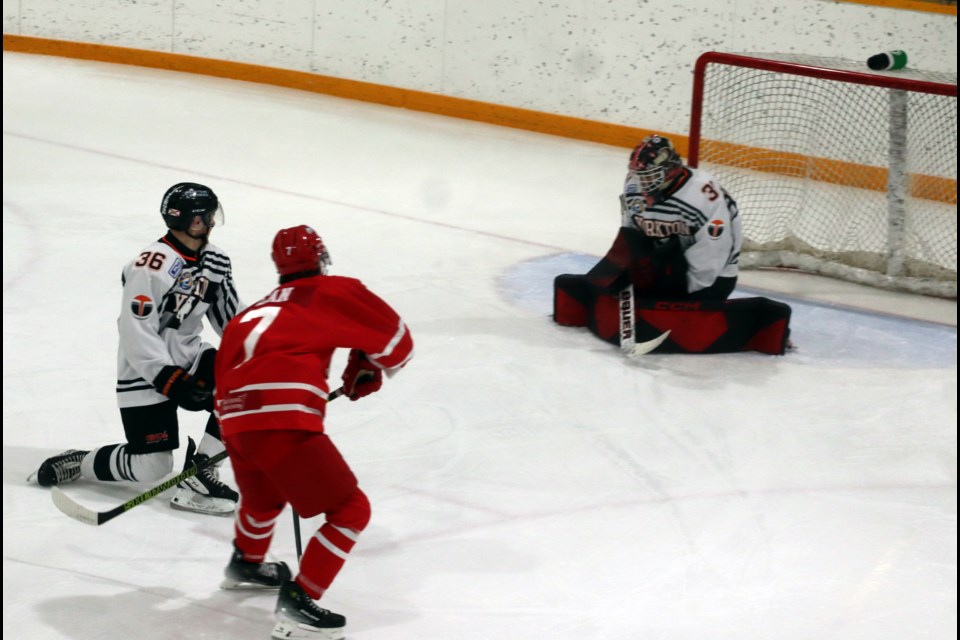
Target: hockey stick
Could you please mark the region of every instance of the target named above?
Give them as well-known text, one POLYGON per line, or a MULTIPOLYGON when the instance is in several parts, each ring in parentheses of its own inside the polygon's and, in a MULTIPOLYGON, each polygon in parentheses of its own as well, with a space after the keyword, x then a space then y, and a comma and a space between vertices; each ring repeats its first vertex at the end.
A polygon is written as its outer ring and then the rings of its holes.
POLYGON ((629 358, 639 357, 652 351, 665 341, 670 334, 670 330, 651 340, 638 343, 635 338, 635 319, 634 288, 631 282, 619 293, 620 331, 620 348, 624 355, 629 358))
POLYGON ((295 509, 292 509, 294 532, 297 557, 299 562, 302 556, 302 546, 300 526, 300 519, 295 509))
MULTIPOLYGON (((300 519, 295 509, 291 508, 292 513, 295 538, 296 551, 299 563, 302 556, 302 545, 300 525, 300 519)), ((344 388, 342 386, 328 395, 328 401, 335 399, 344 393, 344 388)))
MULTIPOLYGON (((162 493, 168 489, 195 475, 200 471, 225 459, 228 455, 225 450, 207 459, 200 465, 194 464, 179 474, 126 502, 115 508, 99 512, 88 508, 81 505, 68 496, 57 486, 51 487, 51 494, 55 506, 66 515, 81 522, 94 526, 99 526, 152 498, 162 493)), ((344 391, 342 387, 328 394, 328 401, 343 395, 344 391)))
POLYGON ((222 451, 208 459, 198 466, 194 464, 179 474, 128 501, 117 507, 106 511, 98 512, 81 505, 68 496, 57 486, 51 487, 51 493, 54 504, 60 511, 72 518, 89 525, 98 526, 105 523, 187 479, 195 475, 201 470, 219 462, 227 457, 227 451, 222 451))

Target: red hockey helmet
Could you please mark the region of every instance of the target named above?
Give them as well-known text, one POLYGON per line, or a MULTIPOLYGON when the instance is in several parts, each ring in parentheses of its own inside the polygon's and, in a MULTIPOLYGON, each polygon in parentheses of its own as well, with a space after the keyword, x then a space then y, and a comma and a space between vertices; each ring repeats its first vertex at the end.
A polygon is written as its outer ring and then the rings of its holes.
POLYGON ((636 182, 638 192, 646 194, 655 194, 680 174, 682 166, 682 160, 669 139, 659 135, 652 135, 645 138, 631 153, 628 166, 630 175, 636 182))
POLYGON ((326 276, 332 263, 328 252, 320 236, 310 227, 305 224, 290 228, 282 229, 275 236, 272 247, 272 257, 280 277, 297 274, 318 271, 326 276))

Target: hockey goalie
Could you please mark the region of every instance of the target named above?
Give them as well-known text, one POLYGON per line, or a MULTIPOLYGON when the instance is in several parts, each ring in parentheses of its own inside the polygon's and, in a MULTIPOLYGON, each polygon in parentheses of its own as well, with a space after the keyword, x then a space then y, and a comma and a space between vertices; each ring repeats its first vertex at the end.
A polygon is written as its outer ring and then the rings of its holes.
POLYGON ((742 235, 736 202, 707 172, 684 165, 669 139, 655 134, 644 139, 631 153, 621 201, 622 224, 610 250, 586 275, 562 274, 554 280, 554 321, 563 326, 587 326, 598 338, 619 345, 626 335, 634 342, 655 345, 658 352, 691 353, 721 353, 753 350, 780 356, 787 348, 791 310, 788 305, 762 297, 728 299, 736 284, 742 235))

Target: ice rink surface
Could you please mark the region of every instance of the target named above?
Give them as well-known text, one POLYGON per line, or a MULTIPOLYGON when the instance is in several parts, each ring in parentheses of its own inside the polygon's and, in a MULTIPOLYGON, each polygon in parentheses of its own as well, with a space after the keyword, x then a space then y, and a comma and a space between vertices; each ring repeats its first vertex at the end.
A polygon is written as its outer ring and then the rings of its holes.
MULTIPOLYGON (((67 448, 88 448, 122 439, 114 391, 121 266, 163 233, 158 204, 165 189, 178 181, 201 181, 219 193, 227 218, 212 239, 232 257, 239 293, 249 304, 267 293, 276 283, 268 247, 277 229, 306 222, 320 231, 330 248, 336 273, 358 277, 403 314, 417 342, 415 359, 375 396, 330 404, 327 429, 350 461, 373 505, 372 522, 322 604, 347 616, 349 640, 856 640, 953 639, 957 632, 957 303, 862 289, 819 277, 745 273, 736 295, 765 295, 791 303, 797 351, 781 358, 752 353, 711 356, 653 354, 632 363, 584 330, 558 327, 549 319, 553 276, 586 271, 610 245, 620 221, 617 201, 628 150, 245 83, 123 66, 3 53, 3 637, 36 640, 268 639, 275 596, 218 590, 232 537, 232 521, 172 511, 162 495, 97 528, 71 521, 52 506, 48 491, 24 481, 44 458, 67 448)), ((76 500, 97 510, 117 506, 150 486, 79 483, 64 488, 76 500)), ((296 562, 292 518, 283 514, 272 550, 273 558, 296 562)), ((203 417, 191 413, 181 419, 184 435, 200 436, 203 417)), ((320 523, 302 522, 305 537, 320 523)))

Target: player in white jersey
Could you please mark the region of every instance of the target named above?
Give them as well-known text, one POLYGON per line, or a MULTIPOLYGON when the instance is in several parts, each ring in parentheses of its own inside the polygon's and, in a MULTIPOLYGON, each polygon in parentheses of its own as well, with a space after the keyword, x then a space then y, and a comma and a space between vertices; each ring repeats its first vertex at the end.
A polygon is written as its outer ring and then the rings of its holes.
POLYGON ((103 446, 89 451, 70 450, 44 461, 35 475, 43 487, 84 478, 100 481, 156 481, 173 471, 173 451, 180 446, 178 409, 211 412, 199 448, 188 438, 186 465, 197 464, 201 472, 179 485, 170 505, 175 508, 214 515, 231 515, 235 509, 239 494, 220 480, 215 466, 201 466, 211 457, 224 450, 218 423, 213 414, 214 360, 217 349, 200 338, 205 316, 219 336, 227 324, 244 306, 239 299, 233 281, 230 259, 221 249, 209 243, 209 233, 223 215, 218 198, 210 188, 196 183, 178 183, 166 191, 161 204, 161 213, 169 232, 143 249, 122 271, 123 292, 118 326, 119 334, 117 395, 126 443, 103 446))
POLYGON ((734 289, 738 273, 738 262, 742 241, 741 223, 734 199, 705 171, 685 166, 669 139, 653 134, 644 139, 631 153, 621 201, 623 227, 638 229, 652 241, 651 293, 653 297, 716 300, 726 299, 734 289))

